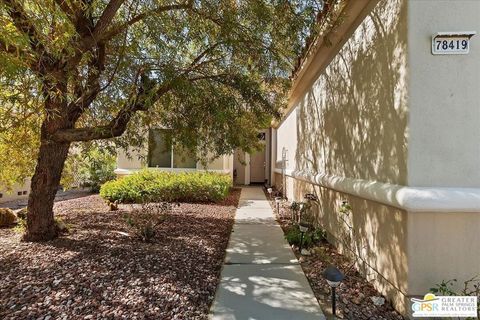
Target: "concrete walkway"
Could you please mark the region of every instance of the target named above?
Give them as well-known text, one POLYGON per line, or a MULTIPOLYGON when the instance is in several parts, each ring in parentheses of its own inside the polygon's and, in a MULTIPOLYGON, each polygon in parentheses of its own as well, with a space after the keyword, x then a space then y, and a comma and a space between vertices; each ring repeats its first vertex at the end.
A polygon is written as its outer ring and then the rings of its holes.
POLYGON ((242 191, 233 229, 227 250, 227 254, 221 276, 221 281, 211 310, 210 319, 215 320, 257 320, 270 319, 274 320, 309 319, 325 319, 323 314, 304 274, 294 254, 285 239, 281 228, 275 220, 270 206, 261 187, 244 187, 242 191))

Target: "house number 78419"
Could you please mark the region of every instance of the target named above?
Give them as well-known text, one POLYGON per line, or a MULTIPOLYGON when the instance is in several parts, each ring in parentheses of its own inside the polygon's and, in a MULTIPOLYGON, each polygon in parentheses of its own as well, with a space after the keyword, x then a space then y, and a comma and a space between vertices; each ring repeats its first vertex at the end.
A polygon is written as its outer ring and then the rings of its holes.
POLYGON ((444 33, 440 33, 433 37, 432 38, 432 54, 436 55, 449 54, 468 54, 470 49, 470 38, 476 33, 472 32, 463 34, 457 33, 458 34, 450 33, 452 34, 444 33))

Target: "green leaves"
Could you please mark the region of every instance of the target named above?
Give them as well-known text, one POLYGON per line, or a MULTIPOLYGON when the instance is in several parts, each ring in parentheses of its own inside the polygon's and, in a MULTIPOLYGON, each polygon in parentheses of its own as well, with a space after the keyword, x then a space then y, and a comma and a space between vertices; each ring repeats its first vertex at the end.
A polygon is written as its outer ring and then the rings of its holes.
POLYGON ((144 199, 148 198, 150 202, 207 202, 223 200, 227 196, 232 184, 231 177, 227 175, 204 172, 171 172, 148 170, 144 170, 118 180, 108 182, 103 185, 100 190, 100 195, 106 200, 111 202, 118 201, 124 203, 141 203, 144 199))
MULTIPOLYGON (((259 147, 255 137, 258 130, 267 127, 285 105, 291 69, 319 10, 315 0, 293 2, 264 0, 226 1, 221 0, 190 1, 149 0, 133 1, 100 0, 91 2, 28 0, 14 3, 19 14, 12 14, 12 6, 0 5, 0 89, 0 119, 10 117, 16 125, 15 129, 30 133, 29 139, 25 139, 23 149, 35 150, 36 144, 26 145, 38 140, 41 121, 46 119, 51 122, 59 121, 58 131, 69 130, 67 142, 125 135, 115 140, 120 146, 141 145, 145 140, 141 127, 169 127, 175 132, 175 139, 196 154, 217 156, 227 153, 238 147, 248 151, 259 147), (34 113, 35 121, 26 121, 20 112, 11 113, 12 108, 20 108, 17 102, 6 101, 12 93, 23 97, 28 110, 34 113), (46 103, 49 98, 56 103, 55 112, 48 110, 46 103), (75 130, 79 128, 85 129, 81 139, 75 130), (105 134, 94 134, 101 128, 105 134)), ((3 148, 11 148, 8 142, 3 148)), ((34 150, 30 158, 36 158, 34 150)))

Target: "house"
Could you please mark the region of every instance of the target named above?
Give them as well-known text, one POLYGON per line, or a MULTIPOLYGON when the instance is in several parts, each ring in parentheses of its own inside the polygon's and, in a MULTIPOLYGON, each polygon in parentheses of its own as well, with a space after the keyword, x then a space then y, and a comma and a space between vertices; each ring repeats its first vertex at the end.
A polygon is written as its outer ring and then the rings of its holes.
MULTIPOLYGON (((411 313, 411 298, 424 296, 430 289, 443 280, 458 279, 460 284, 480 273, 480 34, 480 1, 393 0, 340 1, 332 24, 322 29, 303 56, 295 73, 288 106, 281 121, 259 134, 259 138, 265 140, 265 151, 250 155, 237 151, 232 155, 223 156, 208 165, 208 169, 231 174, 238 184, 264 183, 276 185, 289 200, 302 201, 305 193, 315 193, 319 200, 313 205, 318 224, 327 230, 329 240, 342 252, 355 257, 358 270, 368 278, 379 291, 389 299, 397 310, 406 315, 411 313)), ((200 164, 190 159, 179 160, 178 151, 168 149, 160 150, 156 146, 162 137, 150 138, 149 148, 129 159, 123 154, 119 154, 117 175, 131 174, 144 166, 165 170, 205 170, 200 164)))
POLYGON ((443 280, 458 279, 459 286, 480 272, 480 36, 474 33, 480 31, 480 1, 392 0, 371 1, 370 0, 342 1, 336 25, 322 30, 305 55, 295 75, 288 108, 282 120, 274 125, 272 130, 274 183, 284 190, 289 200, 302 200, 305 193, 315 193, 319 199, 315 206, 317 222, 327 230, 329 238, 341 251, 357 257, 357 267, 405 316, 411 312, 411 298, 424 295, 443 280))
POLYGON ((231 175, 235 183, 240 185, 259 184, 271 183, 270 153, 271 145, 270 141, 271 129, 259 132, 258 139, 266 145, 263 150, 250 154, 237 150, 231 154, 223 155, 204 166, 201 162, 197 161, 190 155, 179 148, 175 148, 168 144, 166 129, 153 128, 148 131, 148 143, 143 150, 137 151, 132 149, 127 152, 120 150, 118 151, 116 175, 119 177, 125 176, 146 168, 157 170, 176 171, 190 171, 207 170, 213 172, 218 172, 231 175))
POLYGON ((16 200, 27 200, 30 192, 30 179, 26 179, 24 183, 18 183, 14 185, 11 189, 12 190, 4 190, 0 189, 0 204, 16 200))

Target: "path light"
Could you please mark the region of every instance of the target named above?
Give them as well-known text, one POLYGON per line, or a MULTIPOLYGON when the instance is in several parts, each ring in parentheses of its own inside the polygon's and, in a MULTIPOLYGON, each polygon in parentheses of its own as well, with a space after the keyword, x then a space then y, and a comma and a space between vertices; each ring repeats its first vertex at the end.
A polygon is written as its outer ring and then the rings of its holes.
POLYGON ((323 273, 324 278, 325 278, 332 289, 332 312, 335 317, 336 314, 336 298, 335 289, 339 286, 340 282, 344 279, 344 275, 339 269, 334 266, 328 266, 324 272, 323 273))
POLYGON ((277 212, 278 216, 279 214, 279 210, 280 204, 282 200, 282 197, 275 197, 275 201, 277 212))
POLYGON ((305 202, 301 202, 299 205, 298 219, 297 223, 298 222, 299 224, 302 218, 302 213, 304 212, 306 205, 306 203, 305 202))
POLYGON ((271 200, 273 190, 270 186, 268 189, 267 187, 267 191, 269 195, 269 196, 271 200))
POLYGON ((301 240, 299 249, 300 253, 301 254, 303 243, 304 235, 308 230, 309 226, 305 224, 299 223, 299 227, 301 234, 301 240))

